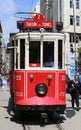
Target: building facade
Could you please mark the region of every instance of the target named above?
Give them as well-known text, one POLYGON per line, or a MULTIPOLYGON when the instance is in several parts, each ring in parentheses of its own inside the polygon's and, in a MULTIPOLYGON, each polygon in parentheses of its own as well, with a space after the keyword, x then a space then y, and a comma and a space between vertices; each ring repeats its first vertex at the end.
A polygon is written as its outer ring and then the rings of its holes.
POLYGON ((6 61, 5 63, 6 55, 6 47, 3 41, 3 32, 2 27, 0 22, 0 73, 4 73, 6 68, 6 61))
POLYGON ((2 50, 3 38, 3 33, 1 23, 0 24, 0 72, 1 74, 2 62, 3 62, 2 59, 2 50))
POLYGON ((54 22, 54 27, 53 31, 55 32, 57 31, 55 27, 56 26, 56 22, 59 21, 63 22, 63 30, 61 32, 65 33, 66 38, 65 43, 65 58, 66 56, 65 64, 65 68, 67 72, 70 76, 72 79, 74 75, 78 70, 78 57, 79 55, 78 50, 81 46, 81 0, 40 0, 40 12, 44 14, 44 16, 48 19, 52 19, 54 22))

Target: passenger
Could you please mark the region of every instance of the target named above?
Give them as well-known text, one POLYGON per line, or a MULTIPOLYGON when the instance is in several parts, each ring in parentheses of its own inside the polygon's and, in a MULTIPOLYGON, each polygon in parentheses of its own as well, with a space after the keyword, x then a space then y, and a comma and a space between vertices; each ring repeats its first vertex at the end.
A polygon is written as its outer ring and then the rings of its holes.
POLYGON ((69 85, 68 85, 70 89, 71 87, 70 95, 71 93, 71 97, 72 107, 74 110, 74 101, 76 101, 77 111, 79 111, 79 100, 80 86, 80 82, 78 80, 78 75, 75 75, 74 78, 74 80, 70 81, 69 85))
POLYGON ((54 61, 52 61, 52 56, 49 56, 46 62, 45 62, 43 66, 46 67, 54 67, 54 61))

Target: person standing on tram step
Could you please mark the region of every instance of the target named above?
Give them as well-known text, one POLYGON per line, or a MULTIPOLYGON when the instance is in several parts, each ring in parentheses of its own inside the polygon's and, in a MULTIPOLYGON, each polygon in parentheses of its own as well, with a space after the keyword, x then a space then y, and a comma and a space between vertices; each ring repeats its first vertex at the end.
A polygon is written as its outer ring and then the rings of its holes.
POLYGON ((78 80, 78 75, 75 75, 74 77, 74 81, 73 79, 69 84, 70 87, 72 88, 70 93, 71 95, 72 108, 74 109, 74 104, 76 100, 76 102, 77 111, 79 111, 79 101, 80 87, 80 82, 78 80))
POLYGON ((50 56, 48 57, 46 63, 45 61, 43 66, 46 67, 54 67, 54 61, 52 61, 52 56, 50 56))

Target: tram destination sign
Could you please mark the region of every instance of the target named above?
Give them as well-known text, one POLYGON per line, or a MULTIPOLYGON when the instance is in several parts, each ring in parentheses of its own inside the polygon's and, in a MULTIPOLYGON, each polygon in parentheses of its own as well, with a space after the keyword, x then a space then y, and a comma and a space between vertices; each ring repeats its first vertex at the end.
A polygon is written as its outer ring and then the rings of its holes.
POLYGON ((24 21, 24 28, 45 28, 52 29, 54 25, 52 24, 54 24, 52 20, 45 20, 43 15, 41 14, 37 14, 33 19, 29 20, 29 19, 24 21))

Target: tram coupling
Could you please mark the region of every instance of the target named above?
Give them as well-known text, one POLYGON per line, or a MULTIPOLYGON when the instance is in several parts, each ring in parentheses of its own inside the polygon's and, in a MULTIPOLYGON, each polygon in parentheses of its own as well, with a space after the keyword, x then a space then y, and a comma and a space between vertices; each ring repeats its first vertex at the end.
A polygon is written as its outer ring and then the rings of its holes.
POLYGON ((49 121, 48 120, 48 114, 46 113, 41 113, 41 117, 44 121, 45 122, 49 121))

